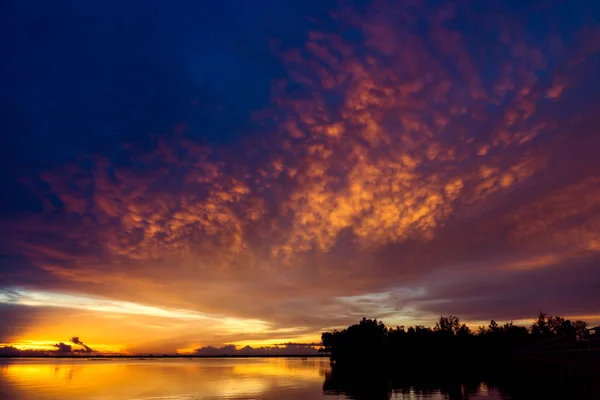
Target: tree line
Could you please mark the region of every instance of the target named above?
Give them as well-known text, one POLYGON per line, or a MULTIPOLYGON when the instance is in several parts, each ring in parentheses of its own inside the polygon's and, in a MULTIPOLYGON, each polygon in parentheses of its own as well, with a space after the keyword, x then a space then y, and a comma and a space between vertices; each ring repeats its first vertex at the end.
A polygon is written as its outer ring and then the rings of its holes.
POLYGON ((364 318, 358 323, 340 331, 336 330, 322 333, 322 351, 328 353, 332 362, 338 365, 387 366, 432 367, 451 364, 460 367, 476 368, 478 360, 486 359, 490 362, 500 362, 519 352, 524 353, 550 351, 550 349, 582 349, 589 345, 587 324, 583 321, 572 321, 559 317, 554 317, 540 312, 531 327, 518 326, 511 322, 501 325, 492 320, 487 327, 482 325, 475 333, 456 316, 441 316, 433 328, 420 326, 388 328, 380 320, 364 318))

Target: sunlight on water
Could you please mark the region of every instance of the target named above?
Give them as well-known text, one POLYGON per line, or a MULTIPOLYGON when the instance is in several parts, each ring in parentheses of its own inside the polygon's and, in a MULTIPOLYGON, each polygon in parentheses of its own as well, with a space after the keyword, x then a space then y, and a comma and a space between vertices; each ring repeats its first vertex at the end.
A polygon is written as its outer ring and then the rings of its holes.
MULTIPOLYGON (((313 359, 253 358, 247 359, 138 360, 83 360, 61 359, 26 359, 0 360, 0 399, 23 400, 53 399, 60 400, 86 399, 93 400, 187 400, 256 399, 265 400, 269 399, 308 400, 325 398, 332 399, 377 399, 382 398, 405 399, 447 399, 448 395, 440 392, 394 391, 379 397, 375 388, 372 395, 357 395, 342 388, 324 390, 324 383, 329 375, 330 367, 327 359, 313 359)), ((486 386, 481 385, 478 393, 467 398, 501 399, 493 396, 486 386)))

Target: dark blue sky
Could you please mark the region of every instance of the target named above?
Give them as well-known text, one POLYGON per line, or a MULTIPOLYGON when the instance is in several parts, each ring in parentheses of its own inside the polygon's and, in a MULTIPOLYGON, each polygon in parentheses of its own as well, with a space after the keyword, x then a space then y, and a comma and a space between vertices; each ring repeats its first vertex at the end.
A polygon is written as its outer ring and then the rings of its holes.
POLYGON ((168 134, 176 123, 184 122, 189 126, 188 134, 205 143, 220 144, 229 142, 241 135, 255 134, 250 113, 268 105, 271 82, 285 74, 281 61, 274 56, 271 48, 272 40, 283 41, 286 46, 298 46, 305 40, 310 17, 317 17, 333 3, 325 1, 285 2, 270 0, 256 2, 234 1, 138 1, 125 3, 118 1, 44 1, 28 0, 2 2, 2 61, 0 73, 2 120, 1 164, 3 177, 11 188, 3 194, 2 204, 13 209, 24 201, 17 179, 23 173, 42 166, 55 165, 81 155, 98 152, 109 153, 118 152, 123 142, 145 143, 149 134, 168 134))
POLYGON ((19 156, 36 158, 52 149, 56 157, 95 142, 122 140, 130 135, 168 131, 176 121, 199 120, 198 133, 213 141, 226 140, 241 132, 252 111, 267 104, 271 81, 284 73, 281 63, 272 55, 270 39, 283 38, 291 45, 301 44, 306 38, 307 16, 319 13, 326 2, 299 2, 287 5, 277 1, 246 2, 228 1, 213 2, 193 1, 168 2, 164 1, 116 2, 96 1, 58 1, 51 4, 44 1, 4 1, 3 19, 2 72, 3 106, 11 117, 8 122, 16 148, 20 150, 19 156), (197 107, 190 106, 190 99, 197 99, 197 107))
MULTIPOLYGON (((3 165, 55 162, 98 148, 110 148, 128 140, 142 140, 150 133, 166 133, 178 122, 184 121, 191 126, 190 133, 213 144, 231 141, 239 135, 252 133, 251 113, 269 104, 270 84, 286 74, 281 62, 273 52, 273 43, 286 47, 301 46, 311 28, 327 29, 328 12, 335 9, 337 1, 280 1, 276 0, 242 1, 138 1, 125 3, 118 1, 72 1, 10 0, 2 4, 2 58, 1 73, 2 97, 3 165)), ((571 34, 598 18, 598 5, 591 1, 569 2, 537 2, 537 6, 519 1, 492 1, 474 6, 511 12, 527 26, 525 40, 542 43, 548 32, 548 15, 559 16, 560 28, 567 42, 573 40, 571 34)), ((467 35, 481 33, 459 19, 450 25, 467 35)), ((352 2, 360 11, 369 2, 352 2)), ((432 8, 444 2, 429 1, 432 8)), ((480 38, 481 43, 492 38, 480 38)))

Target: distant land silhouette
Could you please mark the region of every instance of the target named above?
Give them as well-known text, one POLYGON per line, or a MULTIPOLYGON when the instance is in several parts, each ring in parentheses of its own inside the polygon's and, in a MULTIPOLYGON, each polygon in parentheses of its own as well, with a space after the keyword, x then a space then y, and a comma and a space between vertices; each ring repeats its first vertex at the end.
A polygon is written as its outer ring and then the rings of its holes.
POLYGON ((317 348, 321 345, 317 343, 302 344, 290 343, 272 346, 254 348, 250 346, 246 346, 242 348, 238 349, 233 345, 229 345, 218 348, 211 346, 203 347, 195 350, 194 355, 211 357, 209 356, 287 356, 285 355, 296 356, 300 355, 305 356, 315 356, 321 354, 317 348))
POLYGON ((239 349, 233 345, 227 345, 220 347, 208 346, 196 349, 193 353, 177 354, 146 353, 126 354, 120 354, 116 353, 104 354, 97 352, 86 345, 77 337, 73 337, 71 340, 72 345, 68 344, 61 342, 54 345, 52 350, 26 349, 21 349, 11 346, 0 347, 0 357, 44 357, 77 358, 83 357, 88 358, 135 358, 139 357, 148 358, 157 358, 172 357, 170 358, 193 357, 205 358, 210 357, 326 357, 327 355, 319 351, 320 343, 284 343, 276 345, 260 347, 254 348, 250 346, 246 346, 239 349), (79 345, 84 348, 75 348, 73 345, 79 345))

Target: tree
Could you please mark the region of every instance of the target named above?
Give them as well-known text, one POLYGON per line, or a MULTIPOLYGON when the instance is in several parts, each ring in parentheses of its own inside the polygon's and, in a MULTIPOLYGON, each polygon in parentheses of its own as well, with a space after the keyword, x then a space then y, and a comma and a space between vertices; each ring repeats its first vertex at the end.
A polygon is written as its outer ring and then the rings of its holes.
POLYGON ((461 326, 460 325, 460 321, 458 317, 452 315, 446 316, 448 317, 441 316, 435 326, 434 331, 439 332, 452 332, 450 333, 455 334, 460 330, 461 326))
POLYGON ((472 333, 470 329, 467 325, 463 323, 459 328, 457 332, 456 331, 456 336, 459 337, 464 338, 468 337, 472 335, 472 333))
POLYGON ((532 335, 537 338, 547 338, 551 336, 551 331, 548 322, 548 315, 540 311, 536 320, 531 328, 532 335))
POLYGON ((495 320, 491 320, 489 326, 489 331, 492 333, 496 333, 500 331, 501 329, 495 320))
POLYGON ((588 334, 587 327, 587 323, 583 321, 579 320, 576 320, 574 326, 577 340, 582 340, 586 339, 588 334))
POLYGON ((526 327, 518 326, 511 322, 500 325, 492 319, 487 327, 479 327, 478 331, 479 335, 474 336, 468 326, 455 316, 441 316, 433 329, 423 326, 388 328, 380 321, 364 318, 358 323, 340 331, 326 332, 322 334, 323 350, 329 352, 332 360, 339 364, 370 369, 375 366, 393 366, 397 368, 431 368, 432 363, 438 366, 459 365, 466 367, 462 362, 476 357, 485 356, 493 360, 504 359, 512 353, 527 347, 534 340, 544 341, 543 346, 552 345, 557 342, 560 346, 571 340, 586 338, 586 323, 582 321, 572 322, 561 317, 553 317, 540 312, 530 331, 526 327), (559 338, 546 343, 545 339, 559 338))

